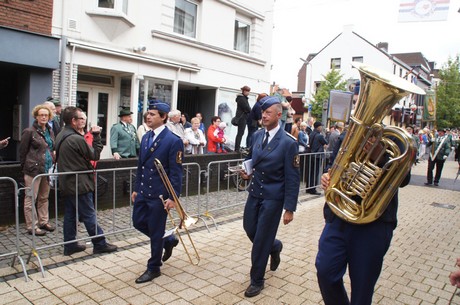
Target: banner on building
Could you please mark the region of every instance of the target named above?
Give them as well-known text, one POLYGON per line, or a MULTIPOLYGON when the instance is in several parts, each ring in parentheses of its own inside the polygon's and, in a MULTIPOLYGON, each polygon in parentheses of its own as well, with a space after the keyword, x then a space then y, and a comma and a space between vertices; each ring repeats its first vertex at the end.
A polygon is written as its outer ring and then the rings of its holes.
POLYGON ((433 91, 426 91, 426 94, 424 98, 423 119, 423 121, 435 121, 436 117, 436 99, 435 92, 433 91))
POLYGON ((415 22, 438 21, 443 21, 447 20, 449 8, 450 0, 400 0, 399 12, 398 17, 398 22, 415 22))
POLYGON ((331 121, 335 121, 348 122, 352 106, 353 93, 344 91, 336 90, 331 90, 330 93, 328 112, 328 117, 331 121))

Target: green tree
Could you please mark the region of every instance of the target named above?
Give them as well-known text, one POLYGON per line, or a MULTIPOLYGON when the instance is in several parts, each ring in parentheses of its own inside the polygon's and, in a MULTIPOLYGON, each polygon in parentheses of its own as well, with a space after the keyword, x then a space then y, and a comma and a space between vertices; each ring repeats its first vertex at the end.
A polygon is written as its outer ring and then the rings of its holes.
POLYGON ((318 89, 312 98, 312 111, 311 115, 317 118, 318 121, 321 121, 322 115, 323 102, 329 100, 330 92, 332 90, 339 90, 346 91, 347 82, 342 79, 343 75, 341 75, 339 71, 333 68, 325 75, 322 75, 324 79, 321 83, 318 89))
POLYGON ((460 127, 460 63, 459 54, 453 59, 449 57, 448 61, 439 72, 440 82, 436 90, 437 103, 436 108, 436 119, 438 128, 455 127, 460 127))

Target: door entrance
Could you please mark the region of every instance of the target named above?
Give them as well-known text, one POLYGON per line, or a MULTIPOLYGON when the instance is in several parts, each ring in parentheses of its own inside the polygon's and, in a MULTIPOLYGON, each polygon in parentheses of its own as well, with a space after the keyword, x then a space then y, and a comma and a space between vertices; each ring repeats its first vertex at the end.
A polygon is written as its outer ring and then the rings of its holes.
POLYGON ((109 128, 117 121, 111 118, 116 118, 117 114, 112 112, 115 107, 109 107, 111 104, 111 99, 113 95, 113 90, 105 88, 85 86, 79 86, 77 92, 77 101, 76 105, 84 111, 88 117, 87 124, 87 130, 93 125, 97 125, 102 127, 101 136, 104 148, 101 154, 101 159, 106 158, 111 158, 112 154, 111 154, 109 135, 110 135, 109 128))

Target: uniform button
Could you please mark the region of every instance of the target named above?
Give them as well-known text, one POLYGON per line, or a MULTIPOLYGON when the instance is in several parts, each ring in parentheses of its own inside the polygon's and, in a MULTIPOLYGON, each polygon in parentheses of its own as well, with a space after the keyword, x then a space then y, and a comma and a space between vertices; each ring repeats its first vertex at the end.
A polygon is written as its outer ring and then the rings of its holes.
POLYGON ((144 177, 144 175, 141 176, 144 177))
POLYGON ((146 167, 142 166, 142 170, 143 169, 146 167))
POLYGON ((262 193, 259 194, 262 195, 262 193))
POLYGON ((254 182, 251 182, 252 185, 254 185, 254 182))
POLYGON ((262 172, 262 175, 264 175, 264 172, 262 172))
POLYGON ((143 191, 140 192, 143 194, 143 191))
POLYGON ((153 169, 151 169, 151 172, 153 172, 153 169))
POLYGON ((140 184, 143 185, 143 183, 140 184))
POLYGON ((263 186, 259 187, 262 189, 263 189, 263 186))
POLYGON ((149 186, 149 188, 152 188, 152 186, 149 186))
POLYGON ((151 194, 148 194, 148 196, 151 196, 151 194))

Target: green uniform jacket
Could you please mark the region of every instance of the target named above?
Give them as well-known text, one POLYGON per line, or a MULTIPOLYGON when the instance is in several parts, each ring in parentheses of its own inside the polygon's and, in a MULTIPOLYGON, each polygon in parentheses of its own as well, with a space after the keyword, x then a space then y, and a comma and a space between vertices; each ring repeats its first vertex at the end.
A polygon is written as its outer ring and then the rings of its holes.
POLYGON ((110 132, 110 143, 111 149, 113 154, 117 152, 122 158, 126 158, 137 157, 137 152, 140 146, 137 138, 136 129, 133 125, 129 124, 126 126, 120 122, 113 125, 110 132))
POLYGON ((435 141, 433 142, 430 141, 427 145, 427 146, 431 146, 431 154, 434 154, 437 150, 439 146, 442 142, 442 146, 439 151, 435 158, 438 160, 445 160, 449 155, 451 151, 451 144, 447 135, 442 136, 444 137, 436 137, 435 141), (443 157, 446 156, 446 158, 443 157))

